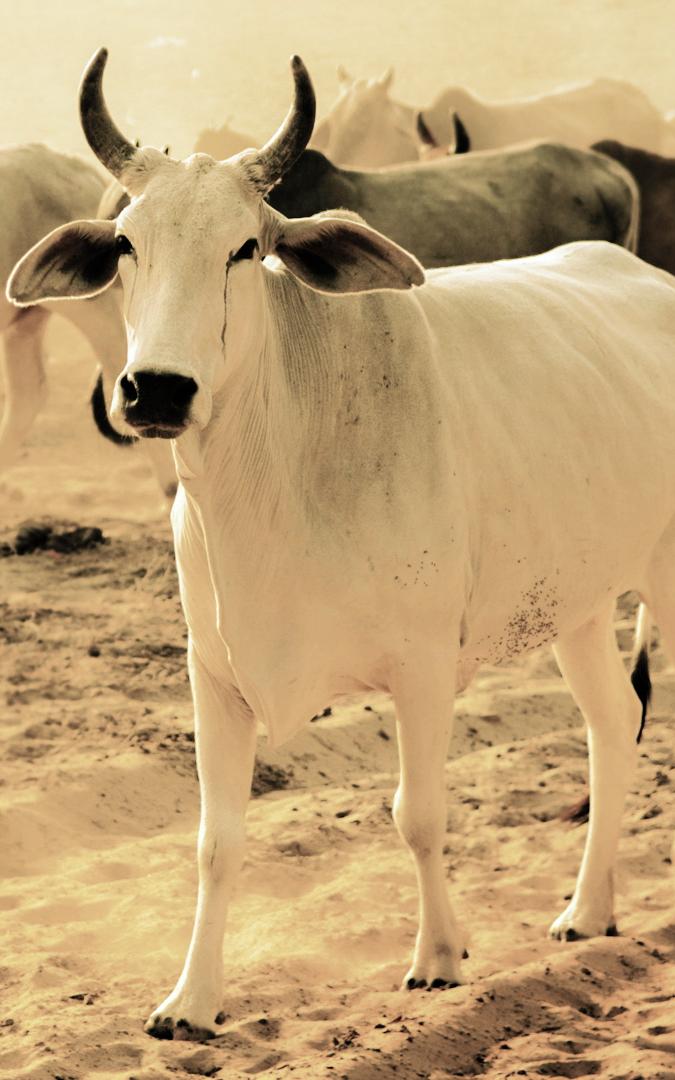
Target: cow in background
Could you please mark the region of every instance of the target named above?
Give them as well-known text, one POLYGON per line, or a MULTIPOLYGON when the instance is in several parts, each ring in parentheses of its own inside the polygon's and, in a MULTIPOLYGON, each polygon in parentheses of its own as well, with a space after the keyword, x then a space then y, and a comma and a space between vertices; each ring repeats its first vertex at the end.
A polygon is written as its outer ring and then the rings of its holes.
MULTIPOLYGON (((126 331, 119 303, 119 290, 113 290, 79 302, 49 301, 19 310, 2 295, 0 299, 0 334, 2 338, 2 382, 4 402, 0 424, 0 473, 12 466, 43 405, 46 394, 44 338, 51 315, 61 316, 84 335, 100 367, 92 396, 93 415, 100 432, 119 445, 139 442, 117 431, 110 423, 106 405, 127 351, 126 331)), ((67 155, 41 144, 24 144, 0 148, 0 280, 6 281, 14 264, 41 236, 75 217, 96 217, 108 199, 118 203, 118 186, 109 185, 96 167, 76 155, 67 155)), ((171 500, 176 488, 175 471, 169 447, 158 444, 141 443, 141 452, 148 458, 164 495, 171 500)), ((116 205, 107 209, 116 214, 116 205)))
POLYGON ((640 205, 635 184, 629 172, 594 153, 554 144, 543 143, 370 171, 339 169, 317 150, 306 150, 267 196, 271 205, 292 219, 339 207, 358 213, 372 226, 414 254, 426 268, 481 262, 535 254, 573 240, 593 239, 608 240, 635 249, 640 205))
POLYGON ((352 78, 341 65, 338 69, 339 95, 326 116, 316 125, 309 147, 322 151, 335 165, 381 168, 420 158, 421 142, 416 129, 417 112, 415 108, 393 100, 389 94, 394 76, 393 69, 389 69, 378 78, 352 78))
POLYGON ((667 130, 665 118, 640 88, 624 80, 599 78, 521 98, 503 101, 485 100, 466 88, 454 86, 441 91, 431 105, 419 111, 418 129, 427 145, 443 147, 456 139, 457 122, 461 123, 467 150, 483 150, 506 146, 532 139, 552 139, 580 148, 587 148, 600 139, 613 138, 653 151, 661 151, 667 130))
POLYGON ((233 129, 227 123, 216 129, 206 128, 199 133, 194 146, 194 152, 208 154, 216 159, 222 159, 232 156, 249 147, 255 146, 258 140, 254 137, 241 134, 233 129))
MULTIPOLYGON (((70 321, 85 337, 103 368, 116 372, 126 351, 126 334, 115 295, 111 293, 79 303, 43 303, 20 311, 3 296, 0 300, 0 329, 4 348, 3 367, 5 400, 0 433, 0 471, 9 468, 43 403, 46 389, 43 348, 43 339, 50 315, 55 312, 70 321)), ((95 167, 78 157, 65 155, 38 143, 6 147, 0 150, 0 215, 2 219, 0 254, 0 279, 6 281, 15 262, 42 235, 76 216, 94 216, 106 182, 95 167)))
POLYGON ((595 144, 593 149, 620 163, 632 174, 638 186, 641 206, 637 253, 644 260, 675 274, 675 158, 667 157, 611 140, 604 140, 595 144))

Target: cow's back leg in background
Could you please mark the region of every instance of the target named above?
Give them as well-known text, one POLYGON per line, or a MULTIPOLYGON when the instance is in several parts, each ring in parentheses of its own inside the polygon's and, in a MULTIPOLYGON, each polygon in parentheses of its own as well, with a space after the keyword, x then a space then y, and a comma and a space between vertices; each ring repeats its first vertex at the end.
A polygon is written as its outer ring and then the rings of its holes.
POLYGON ((14 316, 11 322, 3 319, 2 335, 4 404, 0 426, 0 473, 13 464, 19 448, 27 436, 44 401, 46 390, 43 350, 43 338, 49 314, 40 306, 18 311, 3 300, 3 306, 11 309, 9 314, 14 316))

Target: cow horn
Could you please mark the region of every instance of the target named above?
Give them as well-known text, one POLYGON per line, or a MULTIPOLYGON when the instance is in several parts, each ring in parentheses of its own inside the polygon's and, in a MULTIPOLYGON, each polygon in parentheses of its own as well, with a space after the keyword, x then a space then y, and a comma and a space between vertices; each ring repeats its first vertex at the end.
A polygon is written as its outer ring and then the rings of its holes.
POLYGON ((107 109, 102 90, 102 78, 108 55, 107 48, 100 48, 89 61, 83 75, 80 87, 80 115, 82 127, 88 143, 99 160, 112 175, 119 179, 125 167, 137 152, 136 147, 123 136, 114 123, 107 109))
POLYGON ((261 180, 266 188, 273 186, 289 170, 306 147, 312 134, 315 119, 316 105, 315 95, 309 75, 303 61, 297 56, 292 56, 291 65, 295 86, 295 98, 284 121, 276 133, 256 154, 257 163, 261 180))

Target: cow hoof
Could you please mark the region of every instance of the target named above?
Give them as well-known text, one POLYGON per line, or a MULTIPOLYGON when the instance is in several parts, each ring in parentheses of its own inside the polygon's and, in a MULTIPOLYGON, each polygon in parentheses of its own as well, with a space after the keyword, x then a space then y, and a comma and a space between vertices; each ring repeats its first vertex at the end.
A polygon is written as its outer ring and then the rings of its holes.
MULTIPOLYGON (((461 984, 459 968, 458 954, 448 946, 444 946, 425 959, 416 959, 403 980, 402 989, 410 991, 421 989, 429 991, 439 989, 453 989, 461 984)), ((467 950, 463 950, 459 955, 465 956, 467 950)))
POLYGON ((570 907, 551 925, 549 933, 552 938, 561 941, 573 942, 599 936, 617 936, 618 932, 613 919, 606 916, 595 916, 590 913, 585 914, 570 907))
POLYGON ((174 1023, 173 1018, 169 1017, 152 1016, 145 1026, 146 1033, 154 1038, 162 1040, 205 1042, 215 1037, 215 1032, 209 1028, 194 1025, 183 1018, 174 1023))
POLYGON ((152 1013, 145 1026, 146 1033, 154 1038, 164 1040, 204 1042, 214 1038, 216 1034, 215 1027, 223 1023, 226 1016, 221 1012, 214 1016, 215 1010, 203 1003, 199 1004, 194 1000, 175 992, 152 1013))
POLYGON ((447 980, 440 977, 436 977, 428 984, 426 980, 422 978, 417 980, 413 977, 408 977, 404 983, 404 987, 407 991, 418 989, 424 989, 428 991, 439 989, 452 989, 457 987, 461 984, 455 980, 447 980))

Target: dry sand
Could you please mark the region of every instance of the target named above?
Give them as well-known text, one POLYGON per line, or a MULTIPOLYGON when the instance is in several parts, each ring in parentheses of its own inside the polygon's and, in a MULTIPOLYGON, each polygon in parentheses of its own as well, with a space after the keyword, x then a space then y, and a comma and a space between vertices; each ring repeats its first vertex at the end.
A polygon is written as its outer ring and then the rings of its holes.
MULTIPOLYGON (((21 520, 45 515, 103 528, 107 544, 72 556, 45 552, 0 560, 2 740, 0 863, 3 867, 0 1076, 38 1080, 149 1080, 187 1076, 341 1078, 601 1076, 613 1080, 675 1078, 675 931, 670 854, 675 814, 675 678, 655 650, 656 692, 621 846, 617 914, 621 937, 560 945, 545 934, 573 886, 585 832, 560 825, 555 814, 582 794, 587 772, 580 719, 547 651, 534 652, 514 668, 485 670, 458 703, 457 730, 447 768, 449 888, 470 938, 465 987, 442 993, 403 993, 396 988, 407 966, 417 924, 414 871, 390 821, 397 762, 391 706, 379 697, 336 708, 275 754, 261 742, 246 861, 233 904, 226 950, 225 1023, 209 1045, 157 1042, 142 1034, 142 1020, 174 985, 192 924, 196 877, 194 853, 198 803, 181 619, 166 515, 153 479, 139 454, 106 445, 94 431, 85 405, 94 361, 74 333, 55 322, 50 337, 50 398, 16 466, 0 478, 0 540, 11 540, 21 520)), ((488 93, 518 93, 594 73, 630 75, 662 105, 675 107, 675 77, 671 63, 673 3, 477 4, 430 4, 427 23, 405 7, 376 34, 376 8, 347 3, 335 33, 333 6, 250 4, 233 13, 233 33, 222 11, 212 38, 199 20, 215 6, 120 2, 99 6, 72 4, 72 20, 29 1, 8 25, 7 56, 0 78, 10 101, 37 49, 60 86, 52 102, 62 148, 81 146, 67 116, 66 76, 74 84, 83 59, 102 39, 136 58, 127 75, 140 86, 148 66, 147 121, 170 112, 176 129, 151 135, 186 142, 190 131, 228 119, 239 129, 266 132, 286 102, 285 54, 303 50, 330 96, 337 59, 366 74, 397 60, 410 101, 456 76, 488 93), (267 91, 215 115, 217 84, 231 86, 233 74, 218 67, 218 49, 239 57, 238 83, 246 55, 255 76, 275 65, 267 91), (191 65, 209 73, 212 108, 186 90, 191 65), (256 25, 266 26, 264 49, 246 48, 256 25), (156 35, 185 40, 149 47, 156 35), (305 17, 304 42, 290 41, 305 17)), ((36 119, 44 106, 28 86, 20 137, 10 114, 7 138, 45 136, 36 119)), ((629 650, 634 609, 623 601, 618 624, 621 646, 629 650)), ((125 83, 119 77, 113 93, 122 103, 125 83)))

